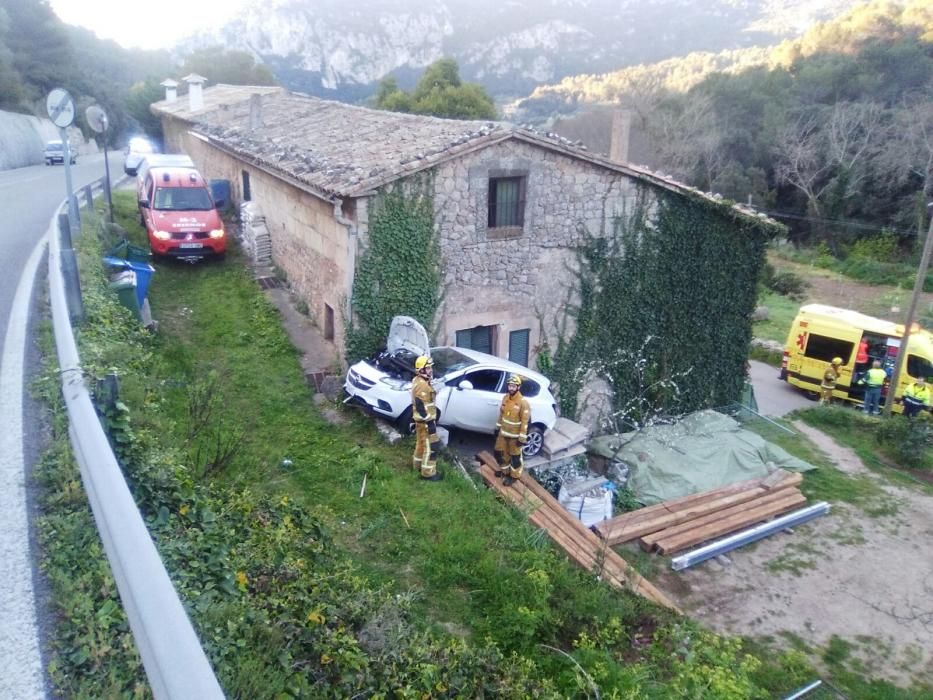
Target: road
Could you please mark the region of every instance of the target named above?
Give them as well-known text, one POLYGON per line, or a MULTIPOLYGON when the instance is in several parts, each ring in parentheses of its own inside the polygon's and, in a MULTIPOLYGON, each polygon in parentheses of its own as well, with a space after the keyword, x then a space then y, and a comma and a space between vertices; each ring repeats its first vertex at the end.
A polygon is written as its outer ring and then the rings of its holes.
MULTIPOLYGON (((24 389, 38 366, 38 355, 34 339, 35 323, 42 311, 35 301, 35 289, 41 289, 45 279, 45 246, 41 244, 58 205, 65 197, 64 167, 40 165, 0 172, 0 209, 3 219, 0 229, 0 414, 3 424, 0 434, 0 559, 5 567, 0 585, 0 698, 40 699, 49 696, 42 649, 45 630, 48 623, 47 591, 38 573, 34 521, 36 509, 32 470, 44 446, 42 412, 24 389)), ((74 187, 81 187, 104 175, 104 160, 101 154, 80 157, 71 172, 74 187)), ((110 156, 111 177, 122 174, 122 156, 118 153, 110 156)))
POLYGON ((799 408, 813 407, 814 403, 801 391, 778 379, 779 369, 758 361, 750 361, 751 368, 750 375, 759 409, 760 414, 770 417, 779 417, 799 408))

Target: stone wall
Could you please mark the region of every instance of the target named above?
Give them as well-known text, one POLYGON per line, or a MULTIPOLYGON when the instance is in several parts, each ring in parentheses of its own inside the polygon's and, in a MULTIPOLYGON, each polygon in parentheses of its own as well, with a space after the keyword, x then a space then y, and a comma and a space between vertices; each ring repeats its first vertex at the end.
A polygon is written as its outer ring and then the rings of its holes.
POLYGON ((324 330, 327 306, 333 311, 334 343, 338 355, 342 357, 344 346, 344 316, 352 255, 347 227, 337 222, 331 203, 237 159, 193 136, 174 124, 164 124, 166 150, 188 153, 205 179, 229 179, 233 201, 240 202, 243 196, 243 171, 249 174, 251 200, 259 204, 264 215, 271 239, 273 262, 284 271, 293 291, 308 304, 311 316, 320 329, 324 330))
POLYGON ((439 314, 440 344, 454 344, 457 331, 485 324, 496 327, 494 354, 507 358, 510 331, 530 329, 530 364, 534 368, 534 357, 543 340, 549 340, 553 351, 559 332, 572 333, 572 321, 566 317, 567 302, 573 298, 575 248, 582 240, 582 228, 595 235, 610 230, 615 217, 633 206, 641 185, 631 178, 589 163, 513 139, 439 166, 435 181, 435 213, 445 263, 445 298, 439 314), (523 229, 518 237, 502 239, 487 227, 488 178, 502 173, 526 176, 526 202, 523 229))
MULTIPOLYGON (((14 169, 44 163, 44 151, 47 141, 61 139, 59 129, 47 119, 40 119, 34 116, 4 111, 0 111, 0 170, 14 169)), ((69 127, 67 131, 70 147, 79 155, 98 152, 96 141, 86 141, 78 127, 69 127)))

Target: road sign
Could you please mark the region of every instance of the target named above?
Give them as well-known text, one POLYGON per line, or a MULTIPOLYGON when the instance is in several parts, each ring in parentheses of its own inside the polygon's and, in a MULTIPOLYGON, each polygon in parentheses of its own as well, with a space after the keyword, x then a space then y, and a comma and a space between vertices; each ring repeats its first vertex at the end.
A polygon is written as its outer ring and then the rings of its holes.
POLYGON ((106 114, 102 108, 96 105, 90 105, 86 111, 86 119, 89 126, 97 133, 103 133, 108 128, 108 119, 106 114))
POLYGON ((49 117, 55 125, 61 128, 65 128, 73 124, 75 115, 75 110, 74 103, 69 93, 65 90, 61 88, 55 88, 49 94, 47 100, 47 110, 49 117))

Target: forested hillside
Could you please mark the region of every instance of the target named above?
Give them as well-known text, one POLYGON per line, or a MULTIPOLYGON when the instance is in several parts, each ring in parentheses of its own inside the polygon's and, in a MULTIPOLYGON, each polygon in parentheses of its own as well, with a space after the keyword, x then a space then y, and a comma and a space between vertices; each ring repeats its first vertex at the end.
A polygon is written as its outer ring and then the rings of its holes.
POLYGON ((660 71, 629 70, 588 81, 584 78, 551 89, 551 95, 562 94, 569 102, 614 104, 630 110, 637 139, 652 145, 639 151, 651 166, 734 200, 751 201, 788 223, 795 239, 824 242, 837 255, 856 240, 888 230, 906 251, 915 247, 919 231, 924 231, 924 204, 933 198, 933 5, 927 0, 912 0, 906 3, 876 2, 860 6, 839 19, 816 26, 799 40, 784 42, 764 56, 752 56, 760 65, 735 72, 715 72, 682 90, 664 80, 673 75, 689 75, 698 57, 688 57, 682 66, 665 65, 660 71))

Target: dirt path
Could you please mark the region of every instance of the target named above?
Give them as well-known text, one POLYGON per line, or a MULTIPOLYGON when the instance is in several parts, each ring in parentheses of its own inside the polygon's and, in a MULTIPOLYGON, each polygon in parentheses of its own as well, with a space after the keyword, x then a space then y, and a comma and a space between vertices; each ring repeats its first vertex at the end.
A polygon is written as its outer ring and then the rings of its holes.
MULTIPOLYGON (((710 561, 679 574, 668 572, 660 582, 665 591, 677 591, 675 598, 687 613, 724 632, 772 638, 786 645, 794 636, 813 646, 825 647, 835 635, 853 644, 852 656, 863 662, 868 676, 884 678, 901 685, 909 685, 912 679, 933 682, 933 556, 929 542, 933 531, 933 497, 880 482, 881 496, 867 507, 872 515, 850 505, 834 504, 830 515, 797 528, 793 533, 782 533, 730 554, 725 562, 710 561)), ((798 422, 793 424, 835 462, 840 470, 856 478, 879 479, 868 470, 853 451, 840 446, 822 432, 798 422)))

